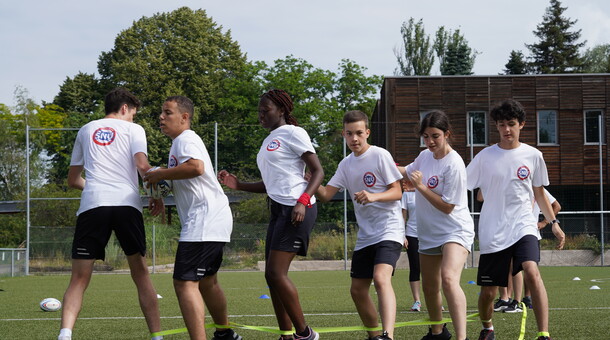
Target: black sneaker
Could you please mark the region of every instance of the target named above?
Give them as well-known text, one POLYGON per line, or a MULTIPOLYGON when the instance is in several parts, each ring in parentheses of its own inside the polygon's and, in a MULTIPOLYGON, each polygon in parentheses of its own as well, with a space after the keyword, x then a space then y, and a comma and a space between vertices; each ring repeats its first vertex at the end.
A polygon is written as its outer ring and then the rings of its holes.
POLYGON ((505 309, 510 306, 511 302, 511 301, 510 297, 508 301, 507 301, 500 299, 496 300, 493 307, 495 312, 499 312, 505 309))
POLYGON ((442 331, 440 334, 432 334, 432 330, 430 326, 428 332, 425 336, 420 339, 423 340, 447 340, 451 339, 452 335, 451 334, 448 330, 446 326, 444 323, 442 331))
POLYGON ((483 329, 480 333, 479 340, 495 340, 495 335, 493 330, 491 330, 483 329))
POLYGON ((522 313, 523 311, 521 304, 517 301, 516 300, 512 300, 512 301, 508 307, 503 310, 502 311, 502 312, 509 313, 522 313))
POLYGON ((386 330, 385 332, 384 330, 383 334, 372 337, 370 337, 366 340, 392 340, 392 338, 390 338, 386 330))
POLYGON ((215 331, 212 340, 242 340, 244 339, 233 330, 231 329, 225 329, 221 331, 215 331))
POLYGON ((531 297, 529 296, 525 296, 522 300, 522 301, 526 306, 527 308, 531 309, 533 308, 532 301, 531 297))

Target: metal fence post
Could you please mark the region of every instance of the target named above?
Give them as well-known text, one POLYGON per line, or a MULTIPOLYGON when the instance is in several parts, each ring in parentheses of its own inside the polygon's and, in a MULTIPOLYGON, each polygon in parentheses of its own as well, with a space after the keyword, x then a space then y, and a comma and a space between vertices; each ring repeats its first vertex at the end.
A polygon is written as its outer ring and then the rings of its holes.
POLYGON ((601 243, 601 266, 604 266, 604 244, 605 240, 604 235, 604 187, 603 183, 604 179, 603 174, 603 151, 602 147, 603 143, 602 141, 603 131, 603 118, 601 112, 598 118, 598 123, 599 161, 600 188, 600 221, 601 243))

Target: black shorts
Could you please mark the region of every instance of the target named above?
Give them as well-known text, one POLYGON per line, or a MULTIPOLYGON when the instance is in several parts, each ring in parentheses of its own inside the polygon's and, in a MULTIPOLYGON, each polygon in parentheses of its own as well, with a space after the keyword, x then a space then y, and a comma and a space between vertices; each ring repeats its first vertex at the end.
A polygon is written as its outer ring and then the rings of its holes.
MULTIPOLYGON (((369 278, 373 278, 374 270, 374 266, 378 264, 390 264, 395 270, 397 261, 399 259, 403 245, 400 243, 393 241, 381 241, 381 242, 374 244, 353 252, 352 259, 352 263, 350 275, 353 278, 361 278, 365 279, 369 278)), ((393 270, 392 275, 395 274, 393 270)))
POLYGON ((138 209, 130 206, 104 206, 91 209, 79 214, 77 219, 72 248, 72 259, 105 259, 105 248, 109 240, 113 229, 124 253, 128 256, 138 253, 145 257, 146 252, 146 243, 143 219, 142 214, 138 209))
POLYGON ((313 204, 311 208, 306 208, 304 220, 298 226, 291 223, 293 206, 286 206, 270 200, 271 219, 267 231, 265 249, 265 258, 268 259, 270 250, 276 250, 288 252, 293 252, 301 256, 306 256, 308 248, 310 235, 315 223, 317 215, 317 205, 313 204))
POLYGON ((226 242, 179 242, 176 255, 173 278, 177 280, 188 281, 200 281, 203 277, 213 275, 217 273, 222 263, 223 257, 223 249, 226 242))
POLYGON ((419 251, 418 253, 419 248, 418 237, 405 236, 408 242, 407 254, 409 265, 409 282, 420 281, 420 272, 419 251))
POLYGON ((514 244, 506 249, 495 253, 485 254, 480 255, 477 279, 478 286, 496 286, 507 287, 511 261, 513 262, 512 275, 514 275, 521 271, 523 262, 532 261, 539 263, 540 257, 539 243, 536 236, 532 235, 526 235, 519 240, 514 244))

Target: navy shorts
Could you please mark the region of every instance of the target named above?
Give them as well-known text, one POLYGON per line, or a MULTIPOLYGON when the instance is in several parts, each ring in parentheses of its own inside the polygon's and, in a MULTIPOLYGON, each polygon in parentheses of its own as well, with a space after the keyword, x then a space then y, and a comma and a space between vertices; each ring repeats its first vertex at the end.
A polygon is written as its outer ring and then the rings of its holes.
POLYGON ((408 243, 407 253, 409 265, 409 282, 420 281, 420 272, 419 251, 418 253, 419 247, 419 243, 417 237, 406 236, 408 243))
MULTIPOLYGON (((400 243, 393 241, 381 241, 381 242, 374 244, 353 252, 352 259, 352 263, 350 275, 353 278, 361 278, 365 279, 369 278, 373 278, 374 270, 374 266, 378 264, 389 264, 395 269, 398 258, 399 259, 403 245, 400 243)), ((393 270, 392 275, 395 274, 393 270)))
POLYGON ((480 255, 477 279, 478 286, 496 286, 507 287, 511 261, 513 262, 512 276, 523 270, 522 263, 528 261, 533 261, 539 264, 540 256, 539 243, 537 237, 533 235, 526 235, 519 240, 514 244, 508 248, 495 253, 485 254, 480 255))
POLYGON ((271 219, 267 231, 265 249, 265 258, 268 259, 270 250, 276 250, 295 253, 301 256, 306 256, 308 248, 310 235, 315 223, 317 215, 317 205, 313 204, 311 208, 306 208, 304 220, 299 225, 293 225, 292 221, 292 211, 294 207, 283 205, 272 200, 270 200, 271 219))
POLYGON ((179 242, 175 260, 173 278, 177 280, 186 281, 198 281, 207 276, 211 276, 217 273, 222 263, 223 257, 223 249, 226 242, 179 242))
POLYGON ((142 214, 138 209, 130 206, 104 206, 91 209, 79 214, 77 219, 74 237, 72 247, 72 259, 105 259, 105 249, 110 237, 113 230, 126 256, 133 255, 139 253, 144 257, 146 253, 146 243, 143 219, 142 214))

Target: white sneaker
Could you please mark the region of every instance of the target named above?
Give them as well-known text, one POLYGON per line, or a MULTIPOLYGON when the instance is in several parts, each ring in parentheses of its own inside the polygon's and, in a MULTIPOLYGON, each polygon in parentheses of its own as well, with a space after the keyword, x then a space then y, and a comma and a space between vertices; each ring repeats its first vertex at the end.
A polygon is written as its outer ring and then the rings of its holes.
POLYGON ((72 337, 70 336, 58 336, 58 340, 72 340, 72 337))
POLYGON ((419 301, 415 301, 411 308, 411 312, 412 311, 420 312, 421 310, 421 302, 419 301))

